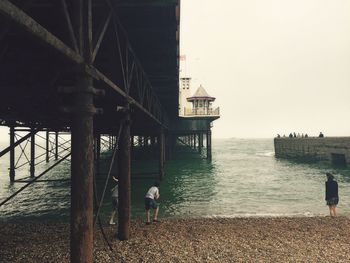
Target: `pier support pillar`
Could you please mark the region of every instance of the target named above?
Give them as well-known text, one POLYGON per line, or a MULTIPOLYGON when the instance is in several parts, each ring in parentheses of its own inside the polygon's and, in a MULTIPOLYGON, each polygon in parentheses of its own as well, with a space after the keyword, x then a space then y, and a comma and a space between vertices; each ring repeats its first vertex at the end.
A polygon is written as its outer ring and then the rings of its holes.
POLYGON ((88 93, 87 88, 93 86, 93 79, 89 76, 82 73, 78 78, 79 93, 76 94, 75 102, 76 110, 73 115, 72 130, 72 137, 71 178, 71 241, 70 245, 71 249, 71 262, 75 262, 80 263, 84 262, 92 263, 93 259, 93 168, 93 110, 94 110, 92 94, 88 93))
POLYGON ((58 137, 59 134, 58 131, 55 131, 55 160, 58 160, 58 146, 59 142, 58 137))
POLYGON ((155 138, 156 137, 152 136, 150 138, 150 143, 152 148, 154 148, 155 144, 155 138))
POLYGON ((202 152, 203 142, 203 135, 204 134, 200 133, 198 135, 198 152, 201 153, 202 152))
POLYGON ((147 148, 148 146, 148 136, 144 136, 144 141, 143 139, 144 145, 144 147, 147 148))
POLYGON ((165 151, 165 142, 164 131, 162 127, 160 130, 160 132, 158 138, 159 156, 159 180, 161 181, 164 177, 164 169, 165 151))
POLYGON ((35 134, 34 129, 32 126, 31 130, 30 151, 30 177, 33 178, 35 177, 35 134))
POLYGON ((131 154, 130 152, 131 156, 131 159, 133 159, 134 153, 134 149, 135 145, 134 140, 135 142, 135 137, 132 135, 130 139, 131 146, 130 144, 131 150, 130 148, 131 154))
POLYGON ((137 144, 139 148, 143 145, 142 138, 143 137, 139 135, 137 141, 138 143, 137 144))
POLYGON ((124 121, 121 123, 122 127, 119 141, 118 164, 118 177, 119 181, 118 188, 119 193, 118 218, 118 238, 121 240, 125 240, 129 239, 130 235, 130 223, 131 201, 131 186, 130 169, 131 165, 130 146, 130 107, 128 102, 125 107, 125 112, 124 121))
POLYGON ((166 139, 167 139, 166 142, 166 158, 167 156, 166 160, 171 160, 173 157, 173 152, 176 141, 176 139, 174 135, 170 133, 168 133, 166 139))
POLYGON ((10 182, 14 182, 15 178, 15 128, 13 124, 11 127, 10 125, 10 165, 9 172, 10 182))
POLYGON ((193 134, 193 147, 195 151, 197 148, 197 134, 193 134))
POLYGON ((206 139, 207 153, 207 159, 210 160, 212 159, 211 141, 211 132, 210 127, 207 131, 206 139))
POLYGON ((96 156, 97 172, 99 169, 100 160, 101 152, 101 134, 98 133, 96 139, 96 156))
MULTIPOLYGON (((94 87, 93 78, 85 72, 85 64, 77 65, 76 72, 77 81, 75 90, 72 95, 73 101, 72 109, 71 136, 71 192, 70 255, 70 262, 79 263, 93 263, 93 175, 94 167, 93 144, 94 140, 93 129, 93 116, 96 111, 93 102, 93 95, 91 91, 94 87)), ((74 28, 77 35, 79 46, 79 53, 83 57, 86 64, 91 64, 92 48, 92 18, 91 1, 72 1, 72 14, 74 24, 74 28)))
POLYGON ((47 129, 46 134, 46 163, 50 162, 49 161, 49 150, 50 152, 49 145, 49 132, 47 129))
POLYGON ((95 133, 94 138, 94 156, 95 166, 95 170, 97 177, 99 174, 99 164, 100 160, 101 142, 101 135, 99 133, 95 133))

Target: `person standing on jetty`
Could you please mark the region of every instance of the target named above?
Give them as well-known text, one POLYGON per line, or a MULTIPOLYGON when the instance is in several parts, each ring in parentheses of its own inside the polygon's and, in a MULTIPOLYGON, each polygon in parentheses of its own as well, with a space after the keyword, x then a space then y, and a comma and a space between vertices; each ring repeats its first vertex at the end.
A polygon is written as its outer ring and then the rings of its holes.
POLYGON ((111 189, 112 205, 112 212, 111 217, 109 223, 111 225, 115 225, 114 218, 118 210, 118 179, 113 176, 112 178, 116 183, 116 185, 111 189))
POLYGON ((330 173, 326 173, 327 177, 327 181, 325 182, 326 190, 326 195, 325 199, 329 208, 331 217, 335 217, 336 215, 336 207, 339 201, 338 190, 338 185, 336 181, 334 180, 334 176, 330 173))
POLYGON ((154 217, 153 222, 160 222, 158 219, 159 206, 155 200, 159 199, 160 196, 159 191, 159 186, 160 186, 159 182, 156 181, 153 185, 147 192, 145 196, 144 202, 145 202, 146 217, 147 219, 146 224, 148 225, 151 223, 150 218, 150 210, 151 208, 154 209, 154 217))

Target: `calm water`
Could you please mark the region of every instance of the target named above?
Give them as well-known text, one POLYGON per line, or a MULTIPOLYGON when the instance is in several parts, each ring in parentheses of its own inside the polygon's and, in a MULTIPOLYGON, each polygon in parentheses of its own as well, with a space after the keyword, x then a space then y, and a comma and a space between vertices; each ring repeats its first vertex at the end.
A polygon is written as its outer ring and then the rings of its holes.
MULTIPOLYGON (((161 183, 160 215, 168 217, 210 217, 221 216, 228 217, 261 216, 303 216, 328 215, 328 209, 325 205, 324 196, 325 172, 333 172, 339 184, 340 203, 338 207, 339 214, 350 215, 350 169, 337 167, 325 164, 307 164, 275 159, 272 139, 218 139, 213 141, 213 159, 211 163, 202 158, 197 154, 182 152, 177 153, 176 159, 166 163, 166 179, 161 183)), ((65 219, 69 217, 69 201, 70 184, 68 180, 64 182, 53 182, 37 183, 29 187, 4 206, 0 207, 0 221, 28 220, 48 218, 65 219)), ((132 180, 132 215, 134 217, 144 217, 143 204, 143 196, 154 180, 150 175, 157 171, 157 162, 147 160, 133 165, 133 173, 138 175, 132 180)), ((10 186, 8 176, 8 155, 0 159, 0 201, 24 185, 19 183, 10 186)), ((69 162, 65 162, 41 179, 50 179, 69 178, 69 162)), ((110 214, 109 191, 113 186, 112 182, 109 186, 102 213, 102 217, 106 219, 110 214)), ((17 172, 17 179, 28 175, 28 168, 17 172)), ((46 167, 45 163, 38 169, 38 173, 46 167)), ((98 185, 100 195, 102 187, 102 180, 98 185)))

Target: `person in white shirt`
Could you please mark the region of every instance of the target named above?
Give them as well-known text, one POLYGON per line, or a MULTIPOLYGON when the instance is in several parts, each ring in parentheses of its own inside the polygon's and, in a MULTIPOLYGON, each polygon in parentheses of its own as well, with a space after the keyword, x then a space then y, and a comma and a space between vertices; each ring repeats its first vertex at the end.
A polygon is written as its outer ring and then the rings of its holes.
POLYGON ((144 198, 145 204, 146 215, 147 219, 146 224, 150 225, 149 224, 151 223, 150 218, 150 210, 151 208, 154 209, 154 217, 153 222, 160 222, 158 219, 159 206, 155 200, 159 199, 160 196, 159 191, 159 182, 155 182, 151 188, 148 191, 145 196, 145 200, 144 198))

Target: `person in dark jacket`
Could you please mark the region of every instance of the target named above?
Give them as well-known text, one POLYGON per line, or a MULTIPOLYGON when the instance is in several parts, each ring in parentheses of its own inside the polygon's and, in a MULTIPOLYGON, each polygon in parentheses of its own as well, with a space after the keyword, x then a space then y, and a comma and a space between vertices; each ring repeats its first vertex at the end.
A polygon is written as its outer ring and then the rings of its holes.
POLYGON ((339 201, 338 190, 338 185, 336 181, 334 180, 334 176, 330 173, 326 173, 327 177, 327 181, 325 183, 326 191, 326 195, 325 199, 329 208, 331 217, 335 217, 336 215, 336 207, 339 201))

